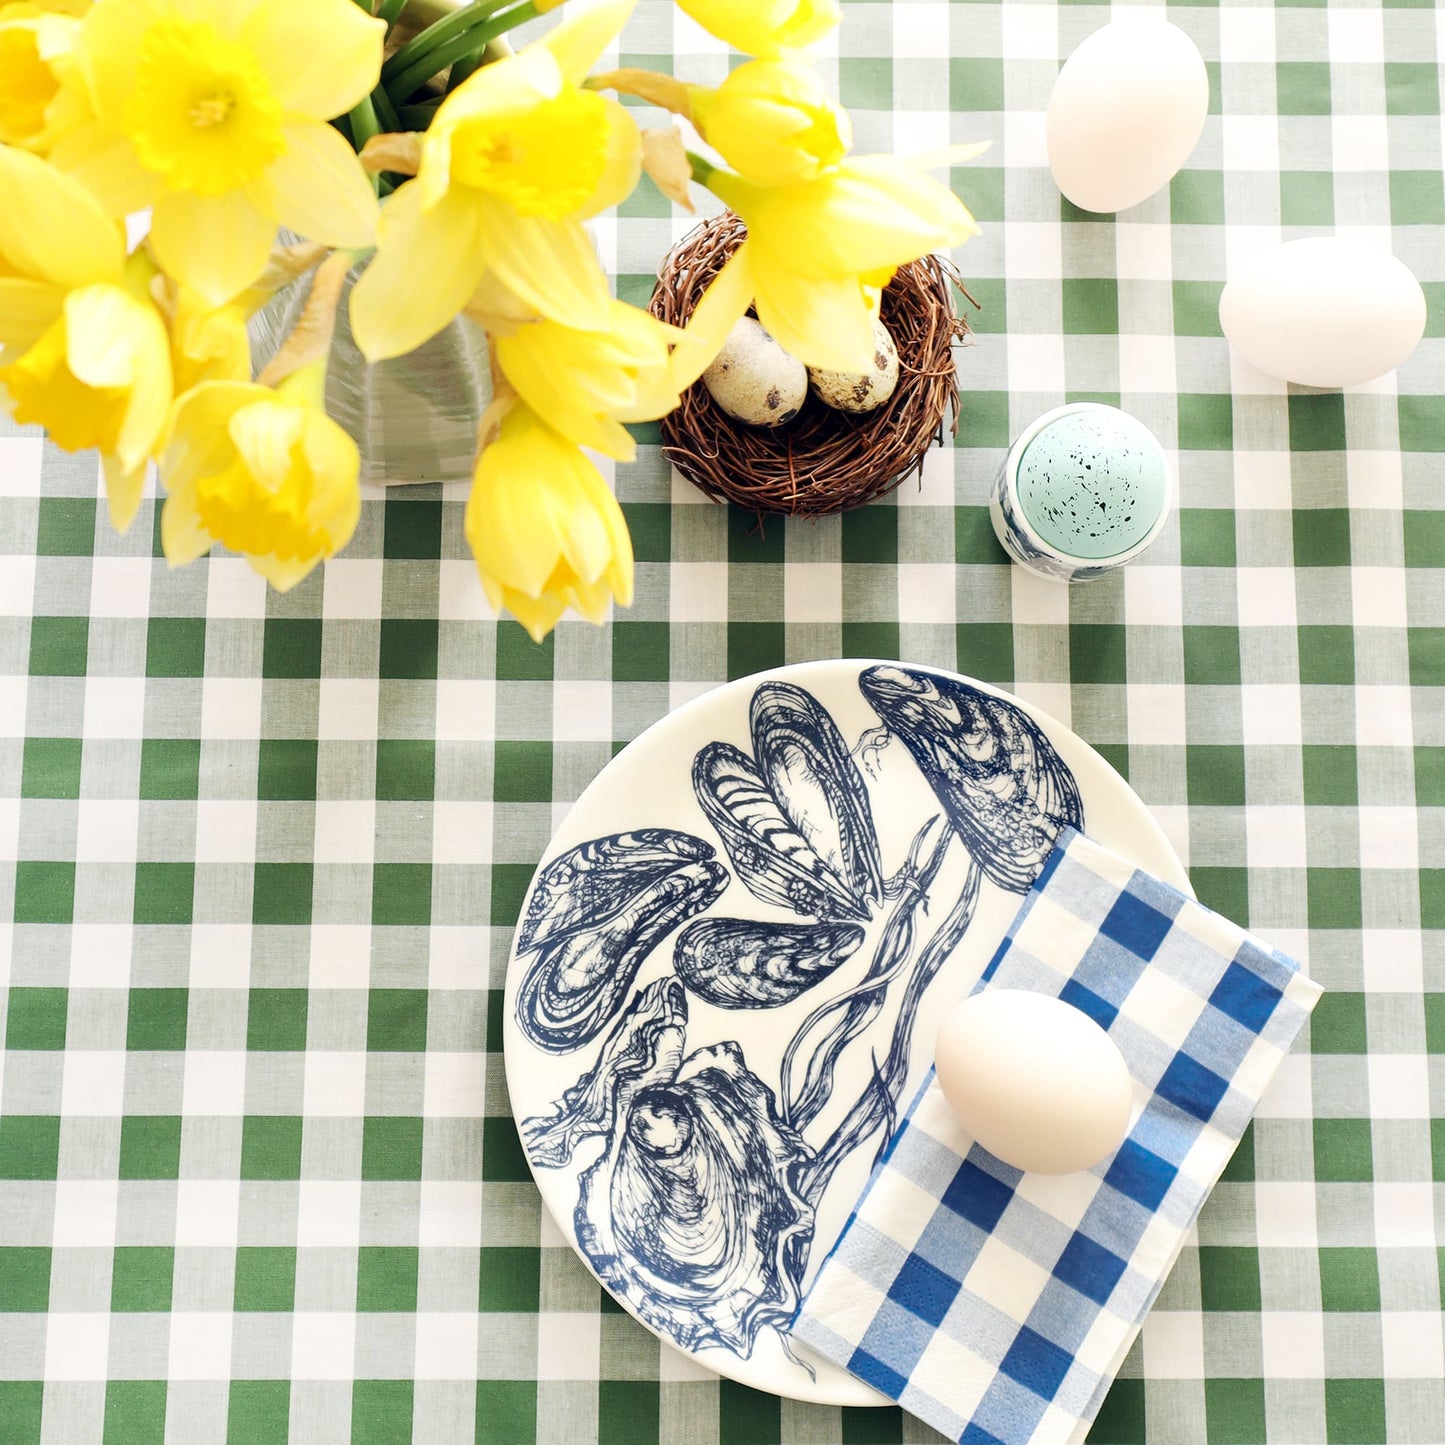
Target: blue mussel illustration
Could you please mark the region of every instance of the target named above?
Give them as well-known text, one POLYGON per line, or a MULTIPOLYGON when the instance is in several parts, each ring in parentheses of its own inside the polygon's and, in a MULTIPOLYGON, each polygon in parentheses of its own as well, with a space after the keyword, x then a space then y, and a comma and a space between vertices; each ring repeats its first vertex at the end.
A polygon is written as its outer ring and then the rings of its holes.
POLYGON ((775 678, 758 684, 749 711, 751 754, 721 740, 704 745, 693 761, 692 784, 699 807, 723 848, 686 832, 654 827, 592 840, 553 859, 538 877, 518 934, 518 955, 530 958, 515 1000, 517 1023, 534 1045, 552 1054, 577 1051, 601 1037, 596 1056, 550 1112, 524 1120, 521 1131, 534 1166, 563 1169, 585 1148, 596 1154, 580 1171, 574 1223, 579 1244, 606 1287, 660 1333, 685 1349, 719 1345, 747 1358, 764 1328, 785 1334, 799 1303, 817 1206, 840 1162, 872 1141, 881 1150, 893 1128, 907 1075, 913 1028, 926 989, 972 922, 982 883, 1026 893, 1064 825, 1083 826, 1083 810, 1074 777, 1038 725, 1015 704, 946 675, 882 664, 860 670, 858 689, 879 721, 852 750, 829 712, 804 688, 775 678), (858 761, 897 739, 926 781, 937 805, 892 873, 883 864, 866 776, 858 761), (758 1077, 734 1039, 688 1049, 688 997, 723 1010, 771 1009, 818 997, 788 1044, 775 1083, 758 1077), (901 992, 889 1036, 862 1040, 864 1085, 835 1126, 819 1138, 813 1127, 833 1095, 837 1062, 877 1019, 895 983, 901 992), (774 917, 744 919, 711 912, 733 877, 774 917), (955 843, 968 861, 956 900, 936 899, 936 880, 955 843), (860 952, 873 924, 876 942, 857 981, 829 995, 828 980, 860 952), (673 935, 670 971, 635 990, 639 970, 673 935))

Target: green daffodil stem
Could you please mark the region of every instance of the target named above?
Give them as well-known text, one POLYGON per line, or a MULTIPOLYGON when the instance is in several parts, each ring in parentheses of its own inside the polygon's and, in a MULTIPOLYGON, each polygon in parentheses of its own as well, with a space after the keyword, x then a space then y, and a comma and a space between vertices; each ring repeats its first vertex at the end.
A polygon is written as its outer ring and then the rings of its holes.
POLYGON ((708 186, 710 179, 718 168, 696 153, 688 150, 686 154, 691 168, 692 179, 702 186, 708 186))
POLYGON ((403 128, 397 113, 384 87, 378 85, 371 94, 370 98, 381 130, 387 132, 397 132, 403 128))
MULTIPOLYGON (((372 98, 369 94, 361 100, 347 115, 353 148, 359 153, 369 139, 380 133, 381 128, 372 98)), ((375 177, 372 184, 375 188, 375 177)))
POLYGON ((458 61, 480 52, 488 42, 516 26, 536 17, 539 12, 533 0, 526 1, 493 15, 459 34, 447 42, 427 52, 391 79, 386 79, 383 68, 383 82, 394 103, 403 103, 428 80, 458 61))
POLYGON ((453 64, 480 52, 488 42, 516 26, 540 14, 533 0, 522 2, 465 31, 448 42, 428 52, 392 79, 384 81, 387 92, 395 103, 402 104, 428 80, 453 64))
POLYGON ((448 93, 455 89, 481 66, 483 59, 483 53, 479 50, 457 60, 451 67, 447 82, 448 93))
POLYGON ((398 17, 407 4, 409 0, 382 0, 376 12, 378 16, 386 22, 389 31, 395 24, 398 17))
POLYGON ((387 84, 432 52, 479 25, 485 23, 506 4, 506 0, 474 0, 444 18, 429 25, 401 47, 382 64, 381 80, 387 84))

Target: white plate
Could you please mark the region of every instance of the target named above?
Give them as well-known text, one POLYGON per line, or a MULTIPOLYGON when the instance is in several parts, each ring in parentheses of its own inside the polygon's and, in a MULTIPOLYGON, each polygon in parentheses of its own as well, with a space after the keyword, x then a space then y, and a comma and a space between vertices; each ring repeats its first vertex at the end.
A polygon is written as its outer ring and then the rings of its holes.
POLYGON ((624 749, 587 788, 555 836, 530 888, 505 985, 505 1056, 510 1099, 539 1189, 559 1226, 607 1289, 664 1340, 730 1379, 796 1399, 846 1405, 886 1403, 848 1373, 786 1344, 783 1330, 860 1194, 877 1151, 928 1067, 941 1015, 972 987, 1004 933, 1062 821, 1080 822, 1093 837, 1182 889, 1188 879, 1158 825, 1118 773, 1066 727, 995 689, 931 669, 840 659, 745 677, 679 708, 624 749))

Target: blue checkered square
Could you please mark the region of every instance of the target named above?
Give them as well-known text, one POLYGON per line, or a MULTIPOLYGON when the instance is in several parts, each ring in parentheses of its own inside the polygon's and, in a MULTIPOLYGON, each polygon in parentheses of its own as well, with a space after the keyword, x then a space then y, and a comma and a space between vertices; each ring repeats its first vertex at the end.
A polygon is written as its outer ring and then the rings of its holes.
POLYGON ((1111 1027, 1119 1012, 1119 1007, 1088 988, 1076 978, 1070 978, 1058 996, 1064 1001, 1084 1013, 1106 1031, 1111 1027))
POLYGON ((1229 1086, 1228 1081, 1187 1055, 1179 1054, 1174 1059, 1157 1085, 1157 1094, 1205 1123, 1209 1122, 1229 1086))
POLYGON ((1013 1189, 965 1158, 940 1200, 941 1204, 987 1233, 993 1230, 1013 1197, 1013 1189))
POLYGON ((903 1265, 888 1292, 890 1298, 918 1317, 936 1326, 941 1323, 961 1288, 960 1282, 915 1253, 903 1265))
POLYGON ((1157 1209, 1177 1176, 1178 1169, 1167 1160, 1147 1150, 1132 1139, 1126 1139, 1119 1149, 1104 1176, 1105 1183, 1151 1211, 1157 1209))
POLYGON ((1143 1105, 1118 1151, 1084 1176, 1025 1175, 991 1155, 966 1134, 931 1075, 916 1097, 835 1252, 825 1261, 794 1325, 794 1334, 956 1439, 979 1445, 1026 1445, 1046 1419, 1051 1440, 1073 1420, 1080 1439, 1108 1389, 1109 1377, 1082 1361, 1121 1359, 1163 1282, 1161 1261, 1171 1258, 1246 1126, 1259 1094, 1320 993, 1289 961, 1076 833, 1066 830, 979 987, 1046 987, 1105 1027, 1120 1047, 1143 1105), (1050 902, 1095 931, 1080 959, 1076 932, 1049 955, 1050 931, 1031 929, 1028 949, 1012 947, 1022 922, 1051 883, 1050 902), (1249 1051, 1274 1048, 1275 1058, 1242 1080, 1238 1070, 1249 1051), (937 1202, 933 1214, 917 1228, 918 1190, 937 1202), (1150 969, 1170 981, 1167 989, 1135 988, 1150 969), (903 1213, 915 1222, 903 1240, 892 1233, 903 1213), (928 1348, 939 1334, 951 1342, 948 1351, 928 1348))
POLYGON ((1054 1268, 1054 1276, 1097 1303, 1104 1305, 1127 1268, 1127 1261, 1082 1233, 1074 1233, 1054 1268))
POLYGON ((1027 1326, 1023 1326, 1001 1364, 1004 1373, 1045 1400, 1052 1400, 1074 1360, 1071 1355, 1027 1326))
POLYGON ((1100 927, 1100 934, 1117 942, 1135 956, 1146 961, 1152 960, 1172 926, 1172 917, 1131 893, 1121 893, 1100 927))
POLYGON ((890 1398, 897 1399, 906 1387, 908 1382, 906 1377, 864 1349, 858 1347, 845 1362, 847 1368, 861 1379, 890 1398))
POLYGON ((1209 997, 1209 1003, 1256 1035, 1262 1031, 1283 996, 1282 991, 1238 962, 1232 962, 1209 997))

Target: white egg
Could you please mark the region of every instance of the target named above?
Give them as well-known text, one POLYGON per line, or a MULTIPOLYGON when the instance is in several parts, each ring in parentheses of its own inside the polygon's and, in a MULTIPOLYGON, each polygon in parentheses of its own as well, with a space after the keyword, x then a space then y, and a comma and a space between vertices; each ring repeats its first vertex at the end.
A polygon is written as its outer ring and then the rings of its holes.
POLYGON ((884 404, 894 393, 899 379, 899 358, 893 338, 880 319, 873 319, 874 352, 873 364, 867 373, 853 374, 808 367, 808 376, 813 389, 824 403, 835 409, 856 413, 869 412, 884 404))
POLYGON ((806 399, 808 378, 806 366, 787 352, 757 320, 745 316, 734 325, 718 355, 700 378, 713 398, 728 415, 748 424, 772 427, 791 421, 806 399))
POLYGON ((1057 998, 1020 990, 987 989, 960 1002, 941 1027, 934 1052, 938 1081, 951 1108, 975 1140, 1001 1160, 1023 1170, 1057 1175, 1091 1168, 1119 1148, 1129 1127, 1133 1089, 1124 1057, 1105 1031, 1086 1014, 1057 998))
POLYGON ((1208 108, 1209 84, 1204 61, 1191 38, 1175 25, 1146 15, 1127 15, 1090 34, 1068 57, 1055 83, 1047 110, 1046 141, 1050 167, 1058 188, 1076 207, 1093 212, 1114 212, 1136 205, 1166 185, 1192 152, 1202 132, 1208 108))
POLYGON ((1416 348, 1426 324, 1426 301, 1418 280, 1401 261, 1383 248, 1332 237, 1313 237, 1270 246, 1231 271, 1220 298, 1219 316, 1224 335, 1249 363, 1271 376, 1302 385, 1335 389, 1370 380, 1396 368, 1416 348))

